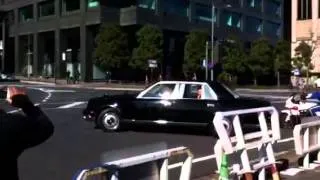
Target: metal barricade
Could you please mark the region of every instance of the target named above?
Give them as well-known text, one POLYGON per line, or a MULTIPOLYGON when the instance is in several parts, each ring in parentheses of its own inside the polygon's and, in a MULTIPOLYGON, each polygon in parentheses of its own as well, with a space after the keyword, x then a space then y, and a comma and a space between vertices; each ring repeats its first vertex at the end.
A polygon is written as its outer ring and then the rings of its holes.
POLYGON ((317 152, 318 150, 317 159, 318 164, 320 160, 320 124, 319 117, 315 117, 314 120, 318 120, 317 121, 300 124, 295 126, 294 129, 293 133, 295 149, 297 155, 303 156, 303 169, 312 169, 315 164, 310 163, 310 153, 317 152))
POLYGON ((182 165, 180 175, 180 180, 189 180, 190 178, 192 163, 193 155, 188 148, 184 147, 175 148, 146 154, 126 158, 104 163, 102 165, 87 169, 84 169, 77 173, 74 179, 77 180, 105 180, 138 179, 145 179, 147 176, 147 179, 153 180, 157 179, 162 180, 168 180, 169 173, 168 170, 168 162, 171 157, 184 154, 187 156, 182 165))
POLYGON ((239 176, 243 174, 256 172, 257 170, 259 173, 259 179, 265 179, 266 175, 266 168, 271 166, 275 166, 276 162, 272 145, 278 140, 280 140, 280 136, 279 115, 277 110, 272 106, 268 107, 250 109, 240 110, 221 112, 217 112, 214 118, 213 123, 219 138, 214 148, 218 169, 220 169, 221 159, 222 154, 230 155, 232 154, 236 155, 237 152, 240 152, 240 156, 241 164, 232 164, 232 170, 231 172, 239 176), (239 115, 250 114, 253 113, 257 113, 260 127, 260 131, 244 135, 240 120, 239 115), (249 158, 248 149, 258 149, 260 160, 258 163, 251 163, 249 158), (223 120, 225 120, 228 119, 232 122, 235 135, 234 137, 230 137, 224 124, 223 120), (269 112, 271 115, 271 127, 269 130, 266 120, 265 116, 265 112, 269 112))

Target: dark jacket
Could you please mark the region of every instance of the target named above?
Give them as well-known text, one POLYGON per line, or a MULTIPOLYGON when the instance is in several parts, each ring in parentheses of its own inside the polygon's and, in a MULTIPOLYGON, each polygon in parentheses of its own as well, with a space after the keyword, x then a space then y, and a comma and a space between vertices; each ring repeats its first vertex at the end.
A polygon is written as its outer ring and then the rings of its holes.
POLYGON ((52 135, 54 131, 54 127, 52 123, 46 115, 39 108, 34 106, 27 96, 23 95, 18 95, 13 97, 12 102, 13 106, 21 108, 25 114, 10 114, 6 113, 2 110, 0 110, 0 179, 15 180, 19 180, 18 173, 18 158, 23 151, 28 148, 33 147, 42 143, 48 139, 52 135))

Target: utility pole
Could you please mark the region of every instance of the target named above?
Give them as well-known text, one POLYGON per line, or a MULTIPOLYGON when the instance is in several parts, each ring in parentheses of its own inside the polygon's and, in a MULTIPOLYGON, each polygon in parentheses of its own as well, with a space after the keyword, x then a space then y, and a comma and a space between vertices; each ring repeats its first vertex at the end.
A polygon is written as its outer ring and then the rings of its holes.
POLYGON ((215 45, 214 38, 215 29, 214 22, 215 8, 214 4, 214 0, 212 0, 212 21, 211 26, 212 24, 211 31, 211 67, 212 65, 211 70, 211 81, 213 81, 214 77, 213 67, 214 65, 214 43, 215 45))
POLYGON ((208 54, 208 49, 209 43, 210 42, 206 41, 206 52, 205 67, 205 78, 207 82, 208 78, 208 57, 209 59, 208 54))
POLYGON ((30 39, 30 34, 28 34, 28 48, 27 57, 28 55, 27 60, 27 76, 29 80, 31 72, 29 71, 31 71, 30 67, 31 63, 31 58, 30 60, 31 56, 31 53, 32 55, 30 48, 31 44, 29 43, 31 42, 30 39))

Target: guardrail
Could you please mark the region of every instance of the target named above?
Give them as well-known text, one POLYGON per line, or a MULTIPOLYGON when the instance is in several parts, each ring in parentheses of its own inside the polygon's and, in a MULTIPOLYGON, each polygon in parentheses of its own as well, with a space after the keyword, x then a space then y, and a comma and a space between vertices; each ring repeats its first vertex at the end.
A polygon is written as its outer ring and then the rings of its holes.
POLYGON ((113 161, 109 162, 102 163, 102 165, 87 169, 84 169, 77 173, 74 179, 77 180, 104 179, 103 180, 133 179, 143 179, 147 177, 151 180, 159 179, 160 180, 168 180, 168 161, 170 157, 179 155, 186 154, 187 156, 182 165, 180 176, 180 180, 189 180, 190 178, 192 163, 193 155, 188 148, 184 147, 175 148, 146 154, 126 158, 113 161), (157 168, 160 163, 160 170, 157 168))
POLYGON ((300 124, 295 126, 293 131, 295 150, 297 155, 303 156, 303 169, 310 169, 312 164, 310 162, 310 153, 318 151, 317 160, 319 163, 320 159, 320 125, 319 116, 314 118, 319 121, 317 121, 300 124))
MULTIPOLYGON (((259 179, 265 179, 266 175, 266 167, 270 167, 276 168, 276 162, 272 145, 274 143, 281 138, 280 134, 279 117, 278 111, 274 107, 270 106, 272 107, 267 107, 233 111, 221 112, 217 112, 213 120, 213 123, 219 138, 214 148, 218 170, 220 170, 221 158, 223 154, 232 155, 230 154, 236 155, 236 152, 240 151, 241 169, 239 164, 233 164, 231 172, 240 176, 243 174, 259 171, 259 179), (240 121, 239 115, 248 114, 252 113, 257 113, 260 127, 261 131, 244 135, 242 127, 240 121), (250 163, 249 157, 248 150, 254 148, 258 149, 260 158, 260 162, 254 164, 250 163), (225 126, 224 125, 223 120, 228 120, 232 122, 235 135, 234 137, 230 137, 225 126), (267 124, 265 116, 265 112, 271 113, 271 128, 269 131, 267 124)), ((279 174, 276 172, 273 174, 279 177, 279 174)))

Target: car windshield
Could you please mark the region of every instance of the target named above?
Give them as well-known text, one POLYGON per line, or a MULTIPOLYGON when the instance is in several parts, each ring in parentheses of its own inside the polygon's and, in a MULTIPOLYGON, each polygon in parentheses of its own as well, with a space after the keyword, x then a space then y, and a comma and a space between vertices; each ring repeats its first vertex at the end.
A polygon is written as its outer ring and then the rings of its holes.
POLYGON ((239 95, 234 92, 225 85, 224 84, 216 83, 210 83, 209 82, 210 86, 217 95, 219 99, 230 99, 239 98, 239 95))

